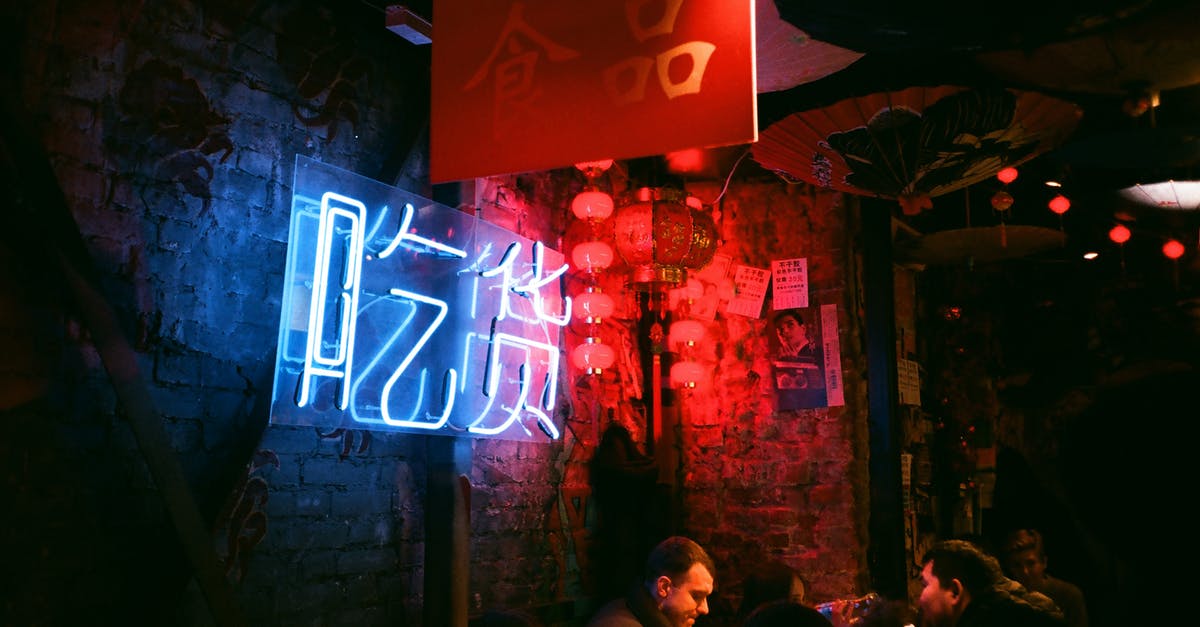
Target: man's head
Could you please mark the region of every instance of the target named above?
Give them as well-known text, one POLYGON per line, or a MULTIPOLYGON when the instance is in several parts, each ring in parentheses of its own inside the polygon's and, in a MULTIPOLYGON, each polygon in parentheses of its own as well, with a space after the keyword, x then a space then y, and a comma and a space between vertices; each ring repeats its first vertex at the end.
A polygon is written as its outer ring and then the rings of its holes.
POLYGON ((921 577, 924 584, 918 602, 923 627, 949 627, 955 625, 972 600, 985 596, 1003 579, 998 562, 973 544, 959 540, 948 540, 937 543, 926 552, 922 559, 923 567, 921 577))
POLYGON ((690 627, 698 616, 708 613, 707 597, 713 592, 715 564, 702 547, 690 539, 680 536, 673 536, 661 542, 652 550, 647 559, 645 573, 645 583, 658 608, 675 627, 690 627))
POLYGON ((1036 530, 1022 529, 1012 532, 1007 538, 1004 549, 1005 566, 1012 577, 1031 590, 1040 591, 1043 587, 1047 562, 1041 534, 1036 530))
POLYGON ((774 318, 775 330, 784 346, 800 346, 808 341, 807 327, 803 318, 798 312, 791 310, 784 310, 777 313, 774 318))

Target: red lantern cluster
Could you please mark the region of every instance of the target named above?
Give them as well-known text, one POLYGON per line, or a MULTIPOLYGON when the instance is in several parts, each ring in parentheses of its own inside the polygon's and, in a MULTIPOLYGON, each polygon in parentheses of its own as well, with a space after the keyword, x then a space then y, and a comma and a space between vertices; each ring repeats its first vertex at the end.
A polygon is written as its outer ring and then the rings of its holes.
POLYGON ((615 255, 611 246, 599 238, 597 225, 612 215, 614 208, 613 197, 596 186, 596 179, 611 167, 613 160, 576 163, 577 168, 584 173, 588 180, 582 191, 571 201, 571 211, 578 219, 586 221, 591 232, 591 238, 578 244, 572 249, 571 258, 575 268, 583 273, 587 287, 574 298, 573 316, 588 325, 588 333, 584 341, 571 352, 571 360, 574 365, 589 374, 597 374, 612 366, 616 357, 615 350, 603 343, 599 335, 599 328, 603 320, 615 311, 614 300, 600 290, 598 276, 614 262, 615 255))

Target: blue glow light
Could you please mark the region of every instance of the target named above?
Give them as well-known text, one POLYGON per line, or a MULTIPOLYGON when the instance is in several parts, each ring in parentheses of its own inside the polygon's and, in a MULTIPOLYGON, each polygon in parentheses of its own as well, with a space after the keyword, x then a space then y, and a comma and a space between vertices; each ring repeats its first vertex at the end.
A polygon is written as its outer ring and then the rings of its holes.
POLYGON ((297 156, 271 419, 275 423, 541 441, 559 438, 557 392, 560 367, 559 333, 571 318, 571 299, 561 296, 562 277, 568 268, 562 254, 463 212, 313 160, 297 156))

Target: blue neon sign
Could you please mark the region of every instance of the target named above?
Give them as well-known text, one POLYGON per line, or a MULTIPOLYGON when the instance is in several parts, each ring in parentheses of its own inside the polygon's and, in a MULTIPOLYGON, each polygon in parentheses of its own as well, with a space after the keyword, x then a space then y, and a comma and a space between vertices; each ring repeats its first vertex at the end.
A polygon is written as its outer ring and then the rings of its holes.
POLYGON ((570 319, 571 300, 562 295, 561 279, 568 267, 560 253, 463 212, 303 156, 297 156, 271 414, 272 423, 540 441, 559 438, 559 404, 567 401, 558 391, 561 362, 559 331, 570 319))

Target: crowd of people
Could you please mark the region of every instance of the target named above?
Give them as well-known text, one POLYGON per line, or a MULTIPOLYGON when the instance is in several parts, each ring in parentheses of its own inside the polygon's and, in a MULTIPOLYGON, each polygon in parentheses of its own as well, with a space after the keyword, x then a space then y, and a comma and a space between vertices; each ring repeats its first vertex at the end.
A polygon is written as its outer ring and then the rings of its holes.
MULTIPOLYGON (((869 595, 869 604, 859 599, 843 599, 817 605, 810 603, 802 574, 780 561, 768 561, 744 579, 742 601, 728 624, 739 627, 1086 627, 1087 617, 1081 589, 1045 573, 1047 562, 1041 535, 1033 530, 1021 530, 1010 535, 999 556, 993 555, 979 545, 966 540, 944 540, 933 545, 923 554, 919 596, 912 602, 869 595)), ((686 537, 673 536, 656 545, 646 560, 643 576, 624 596, 608 602, 588 622, 586 627, 691 627, 708 623, 710 597, 717 587, 715 562, 701 546, 686 537)))

